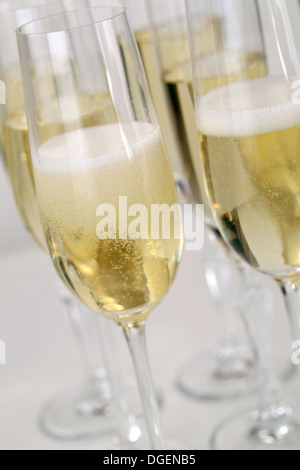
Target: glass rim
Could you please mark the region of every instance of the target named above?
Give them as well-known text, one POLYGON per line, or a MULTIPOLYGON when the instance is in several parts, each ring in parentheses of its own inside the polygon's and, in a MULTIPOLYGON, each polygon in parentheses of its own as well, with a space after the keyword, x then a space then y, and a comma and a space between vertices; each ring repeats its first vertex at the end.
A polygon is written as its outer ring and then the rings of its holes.
POLYGON ((22 11, 27 11, 33 9, 42 8, 49 5, 57 3, 62 3, 61 0, 54 0, 50 1, 44 0, 44 2, 42 2, 38 0, 32 0, 32 4, 27 6, 26 3, 24 6, 24 1, 20 0, 16 0, 12 2, 8 0, 0 0, 0 14, 16 13, 22 11), (17 3, 18 1, 18 5, 17 7, 17 3), (14 5, 15 2, 15 7, 14 5))
MULTIPOLYGON (((88 28, 116 18, 122 15, 126 12, 126 7, 118 5, 114 6, 103 5, 101 6, 93 6, 82 8, 75 9, 71 10, 67 10, 41 18, 30 21, 24 24, 16 29, 16 35, 20 37, 46 36, 52 34, 78 30, 88 28), (53 28, 54 29, 48 28, 47 30, 40 32, 32 32, 30 31, 26 32, 26 28, 31 25, 37 24, 35 25, 41 24, 52 18, 62 18, 67 15, 81 12, 94 11, 97 10, 109 10, 113 12, 103 19, 91 21, 82 25, 78 26, 63 28, 65 29, 53 28)), ((53 3, 57 2, 54 0, 53 3)))

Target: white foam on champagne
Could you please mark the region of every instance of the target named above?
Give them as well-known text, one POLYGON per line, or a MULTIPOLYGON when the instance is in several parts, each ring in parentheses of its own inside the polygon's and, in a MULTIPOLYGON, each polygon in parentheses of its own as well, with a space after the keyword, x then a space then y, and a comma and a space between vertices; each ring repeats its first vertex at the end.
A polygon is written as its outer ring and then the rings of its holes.
POLYGON ((111 124, 81 129, 54 137, 42 145, 38 150, 37 159, 38 170, 42 172, 53 172, 57 173, 68 172, 88 171, 106 167, 129 163, 136 158, 151 154, 151 149, 160 143, 160 134, 158 129, 151 124, 139 122, 116 124, 111 124))
POLYGON ((200 98, 197 104, 197 122, 198 130, 203 134, 208 136, 225 137, 248 137, 259 135, 267 134, 295 127, 300 125, 300 105, 293 102, 293 94, 295 91, 292 86, 282 79, 267 77, 265 78, 242 82, 233 84, 213 90, 200 98))

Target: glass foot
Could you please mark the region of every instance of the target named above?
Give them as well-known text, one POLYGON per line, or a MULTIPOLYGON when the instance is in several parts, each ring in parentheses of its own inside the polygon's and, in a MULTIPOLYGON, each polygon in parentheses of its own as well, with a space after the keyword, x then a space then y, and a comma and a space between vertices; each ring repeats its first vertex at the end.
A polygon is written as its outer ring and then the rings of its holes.
POLYGON ((179 371, 176 378, 176 385, 180 392, 192 398, 199 400, 224 400, 233 399, 243 395, 251 393, 257 390, 261 383, 261 376, 253 365, 253 362, 246 359, 238 358, 234 363, 232 368, 225 367, 219 367, 214 351, 211 350, 197 356, 182 367, 179 371))
POLYGON ((211 448, 214 450, 275 450, 300 450, 300 408, 295 407, 291 410, 291 415, 287 417, 284 413, 282 417, 282 421, 276 422, 269 421, 264 427, 257 420, 257 414, 251 410, 246 411, 230 418, 225 421, 218 427, 211 440, 211 448))
MULTIPOLYGON (((72 386, 63 391, 58 393, 45 403, 40 412, 38 418, 38 422, 42 431, 51 437, 59 439, 65 439, 69 440, 87 438, 97 435, 110 436, 116 440, 116 420, 114 416, 114 411, 112 403, 111 386, 107 379, 103 369, 99 369, 90 380, 72 386)), ((142 408, 139 404, 138 394, 136 385, 134 381, 127 382, 124 387, 129 409, 140 422, 142 415, 142 408)), ((163 398, 162 393, 157 392, 157 397, 160 408, 163 406, 163 398)), ((135 437, 128 436, 129 441, 135 442, 135 437)), ((133 434, 136 434, 133 428, 133 434)))
MULTIPOLYGON (((214 350, 209 350, 197 356, 181 367, 177 374, 175 381, 176 386, 180 392, 189 397, 197 400, 216 401, 229 400, 252 394, 260 390, 263 379, 263 375, 252 361, 246 358, 237 356, 235 360, 229 362, 222 367, 218 361, 214 350)), ((284 382, 292 378, 295 374, 295 367, 286 362, 278 364, 278 374, 284 382)))
POLYGON ((59 393, 51 398, 42 408, 39 414, 38 421, 42 431, 54 438, 65 439, 76 439, 90 437, 100 434, 114 434, 115 422, 113 418, 113 409, 111 405, 111 390, 110 385, 106 378, 104 370, 100 369, 91 380, 77 384, 59 393))

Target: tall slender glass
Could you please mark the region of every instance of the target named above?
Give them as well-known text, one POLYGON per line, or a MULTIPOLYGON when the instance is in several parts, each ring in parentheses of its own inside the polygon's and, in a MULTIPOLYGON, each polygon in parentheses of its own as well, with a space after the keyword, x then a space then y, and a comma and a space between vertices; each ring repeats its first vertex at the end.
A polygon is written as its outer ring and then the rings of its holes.
MULTIPOLYGON (((185 6, 184 0, 167 0, 161 3, 157 0, 145 0, 147 7, 154 45, 159 63, 159 71, 170 105, 171 111, 174 117, 175 137, 180 150, 181 169, 183 173, 181 177, 189 189, 189 195, 198 202, 203 201, 204 197, 201 179, 198 175, 201 173, 198 156, 199 152, 196 131, 192 84, 192 76, 185 6)), ((202 55, 208 54, 212 48, 207 32, 207 23, 199 26, 199 42, 203 46, 202 55)), ((216 17, 215 26, 217 32, 219 19, 216 17)))
POLYGON ((55 267, 69 289, 90 308, 118 324, 127 339, 135 367, 148 430, 152 448, 159 450, 165 447, 146 351, 145 328, 149 315, 163 299, 172 285, 180 262, 183 244, 180 211, 175 183, 152 104, 137 48, 123 8, 86 8, 30 23, 18 29, 17 33, 22 70, 31 150, 38 198, 46 238, 55 267), (174 213, 164 219, 163 228, 154 214, 162 205, 174 213), (93 111, 93 119, 89 120, 84 107, 86 92, 94 96, 89 109, 93 111), (50 86, 45 90, 45 80, 50 86))
MULTIPOLYGON (((186 0, 190 35, 194 76, 194 89, 200 152, 206 190, 217 226, 225 240, 238 255, 251 266, 274 279, 283 291, 295 337, 299 335, 299 225, 298 198, 300 178, 299 161, 299 133, 300 119, 299 80, 300 76, 299 39, 300 4, 296 0, 271 0, 264 2, 249 0, 223 0, 215 3, 216 10, 212 12, 212 2, 205 0, 186 0), (209 57, 202 59, 199 53, 199 45, 195 33, 200 16, 204 10, 211 25, 210 34, 214 42, 213 18, 216 12, 221 19, 222 51, 216 48, 209 57), (214 71, 215 88, 208 87, 211 75, 207 62, 211 63, 214 71), (228 75, 228 70, 237 77, 233 82, 228 75), (244 69, 252 73, 242 73, 244 69), (263 68, 264 74, 258 72, 263 68)), ((300 422, 299 405, 292 410, 282 399, 273 373, 269 371, 266 378, 270 388, 259 411, 253 414, 243 414, 223 426, 215 435, 214 444, 216 448, 300 449, 300 422)))
MULTIPOLYGON (((236 259, 230 259, 227 247, 221 240, 212 217, 204 191, 194 104, 191 63, 188 36, 188 31, 184 0, 146 0, 153 33, 154 42, 160 66, 160 78, 167 96, 174 121, 175 137, 180 146, 180 156, 182 164, 181 177, 193 201, 199 203, 205 202, 206 210, 207 234, 205 248, 203 252, 203 267, 210 294, 218 316, 219 335, 217 344, 214 349, 204 352, 187 361, 180 369, 177 375, 176 382, 181 392, 196 399, 221 400, 232 398, 255 391, 261 386, 261 376, 257 359, 257 346, 244 327, 244 312, 240 307, 247 295, 247 291, 251 286, 251 274, 253 278, 252 284, 257 286, 254 272, 246 267, 236 263, 236 259)), ((220 18, 216 10, 211 24, 203 12, 194 33, 199 47, 199 55, 208 58, 213 51, 222 49, 220 18), (214 29, 214 38, 211 37, 210 28, 214 29)), ((214 87, 215 81, 212 76, 209 86, 214 87)), ((211 1, 211 10, 214 11, 214 1, 211 1)), ((239 78, 231 75, 231 81, 239 78)), ((260 73, 265 73, 262 66, 260 73)), ((233 57, 232 61, 239 61, 233 57)))
MULTIPOLYGON (((123 0, 123 3, 126 7, 127 15, 136 38, 137 43, 145 71, 152 99, 165 143, 170 159, 176 183, 182 200, 190 200, 191 195, 188 184, 184 177, 185 173, 184 162, 182 158, 182 145, 178 137, 177 133, 175 116, 165 88, 161 79, 160 66, 157 57, 155 46, 155 42, 152 31, 147 4, 147 0, 123 0)), ((160 7, 164 6, 161 3, 160 7)))
MULTIPOLYGON (((19 58, 15 31, 17 27, 31 20, 57 13, 76 6, 85 5, 86 0, 68 0, 64 2, 55 0, 1 0, 0 5, 0 79, 6 84, 6 104, 0 107, 1 135, 3 135, 3 148, 18 209, 23 221, 33 238, 44 251, 48 252, 41 223, 37 201, 29 145, 19 58)), ((115 407, 110 384, 105 370, 100 365, 100 356, 93 359, 92 354, 97 348, 89 348, 90 354, 85 354, 84 346, 87 342, 86 335, 91 339, 89 323, 95 326, 90 314, 83 315, 76 300, 62 284, 59 288, 61 302, 69 314, 82 361, 84 378, 81 384, 71 387, 67 390, 59 393, 44 405, 39 415, 39 422, 41 427, 46 433, 58 438, 79 438, 107 432, 114 435, 117 426, 119 432, 125 440, 132 435, 137 436, 137 429, 133 430, 134 422, 125 424, 128 417, 123 416, 124 426, 116 425, 115 418, 115 407)), ((50 83, 44 82, 45 92, 51 93, 50 83)), ((103 357, 109 355, 104 352, 103 357)))
POLYGON ((35 200, 34 187, 27 150, 28 146, 26 132, 26 124, 23 94, 17 44, 15 36, 15 31, 18 26, 35 19, 62 11, 62 2, 55 1, 13 0, 9 1, 3 0, 0 3, 0 79, 5 83, 6 91, 6 104, 0 108, 1 136, 4 157, 7 164, 17 206, 25 226, 39 245, 46 251, 46 247, 39 218, 37 205, 35 200))

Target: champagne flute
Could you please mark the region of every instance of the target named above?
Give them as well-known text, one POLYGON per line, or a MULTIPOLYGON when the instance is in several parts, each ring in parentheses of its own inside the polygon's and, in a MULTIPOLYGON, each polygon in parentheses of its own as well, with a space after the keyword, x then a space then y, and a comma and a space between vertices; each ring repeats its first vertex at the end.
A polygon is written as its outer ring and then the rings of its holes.
MULTIPOLYGON (((298 139, 300 116, 300 108, 297 90, 300 68, 298 51, 300 10, 299 2, 291 0, 260 2, 249 0, 225 0, 216 4, 218 15, 222 18, 221 27, 223 50, 221 68, 219 61, 219 51, 215 50, 210 58, 217 66, 216 85, 213 90, 207 89, 207 68, 198 53, 199 47, 195 34, 200 10, 204 11, 212 24, 211 1, 186 0, 193 61, 195 101, 201 158, 206 190, 217 225, 225 240, 237 254, 251 266, 274 279, 282 290, 295 335, 299 335, 299 244, 297 234, 299 228, 298 207, 299 166, 298 161, 299 148, 298 139), (246 64, 250 55, 264 52, 261 58, 267 67, 263 77, 241 75, 233 82, 224 76, 223 71, 231 68, 232 50, 242 55, 246 64)), ((218 449, 228 448, 241 449, 300 449, 300 419, 299 404, 292 409, 283 399, 276 378, 270 369, 266 377, 269 389, 259 409, 253 413, 241 413, 222 425, 214 436, 214 447, 218 449)), ((210 33, 213 41, 215 31, 211 28, 210 33)))
POLYGON ((160 75, 160 69, 157 58, 149 15, 146 0, 141 0, 137 2, 134 0, 123 0, 129 20, 133 29, 143 64, 151 95, 164 140, 170 159, 176 183, 182 200, 186 201, 190 199, 190 193, 189 188, 183 176, 185 173, 184 163, 182 157, 182 146, 176 133, 176 122, 172 107, 166 90, 160 75))
MULTIPOLYGON (((6 85, 6 105, 1 107, 1 136, 3 133, 3 149, 18 209, 25 225, 38 245, 46 252, 48 251, 41 223, 37 201, 29 147, 27 126, 19 60, 15 31, 17 27, 30 20, 60 12, 75 5, 86 5, 84 0, 69 0, 65 3, 60 1, 13 0, 0 2, 0 77, 6 85)), ((90 331, 96 328, 92 316, 82 312, 79 304, 60 282, 59 293, 62 304, 69 315, 81 358, 84 379, 81 383, 55 395, 41 409, 38 420, 42 430, 53 437, 69 439, 92 436, 100 433, 115 434, 116 427, 123 439, 131 441, 131 436, 137 436, 139 427, 133 422, 129 423, 123 405, 123 426, 119 421, 116 426, 116 407, 113 395, 121 393, 117 390, 112 390, 113 377, 107 377, 107 367, 99 367, 98 354, 93 359, 93 354, 102 348, 102 358, 109 356, 102 345, 96 346, 97 340, 92 341, 90 331), (88 342, 86 338, 88 334, 91 344, 88 350, 85 346, 88 342)), ((51 95, 51 83, 44 81, 45 91, 51 95)), ((119 375, 118 371, 113 370, 113 375, 119 375)), ((87 96, 85 106, 90 104, 87 96)))
MULTIPOLYGON (((145 325, 150 314, 166 295, 175 277, 181 257, 183 242, 178 196, 169 161, 163 143, 134 38, 126 17, 125 8, 82 8, 81 9, 30 23, 18 29, 17 33, 23 78, 29 135, 38 199, 46 238, 53 262, 60 276, 73 293, 89 307, 118 324, 126 338, 133 358, 151 446, 157 450, 165 448, 157 404, 147 357, 145 341, 145 325), (97 120, 85 127, 85 115, 80 106, 80 95, 86 90, 110 96, 118 120, 114 124, 100 125, 97 120), (169 235, 164 237, 151 214, 160 204, 175 210, 165 223, 171 225, 169 235), (55 92, 50 102, 58 109, 57 118, 53 120, 47 95, 39 76, 48 77, 53 83, 55 92), (52 136, 43 132, 44 125, 51 120, 52 136)), ((101 112, 106 113, 107 100, 103 99, 101 112)))
MULTIPOLYGON (((175 119, 176 139, 181 149, 182 172, 181 177, 185 182, 183 187, 190 188, 187 192, 195 203, 205 202, 206 210, 207 233, 205 249, 203 253, 203 266, 208 287, 216 311, 219 317, 219 338, 215 349, 200 354, 182 366, 177 375, 176 382, 180 391, 189 396, 198 399, 215 400, 232 398, 257 390, 261 384, 260 366, 257 362, 257 343, 248 330, 244 328, 244 312, 240 307, 252 282, 258 288, 255 278, 255 272, 235 262, 218 233, 216 238, 217 229, 208 206, 203 185, 193 94, 192 73, 184 0, 166 0, 162 3, 157 0, 146 0, 153 31, 154 41, 160 65, 160 74, 171 108, 171 114, 175 119)), ((213 69, 213 60, 209 61, 213 50, 222 50, 221 29, 221 19, 214 10, 214 1, 211 5, 212 15, 210 23, 204 14, 199 19, 194 34, 199 48, 198 53, 206 63, 207 74, 211 73, 211 79, 207 81, 207 87, 214 88, 216 82, 213 69), (209 33, 213 27, 214 37, 209 33)), ((232 54, 232 69, 224 72, 232 82, 242 74, 259 76, 265 73, 264 61, 257 57, 251 58, 251 66, 247 67, 238 52, 232 54)))

